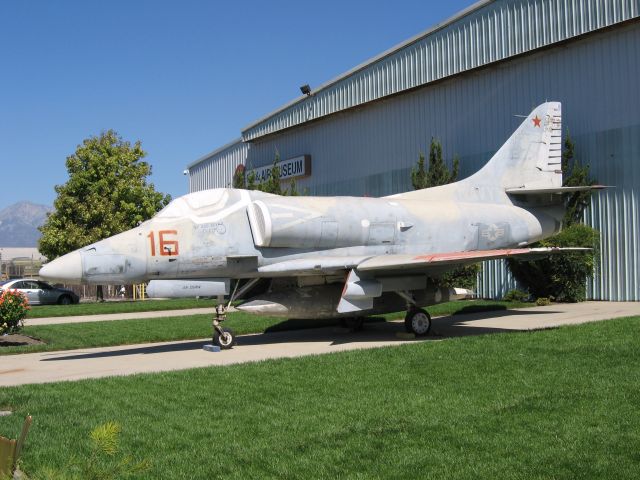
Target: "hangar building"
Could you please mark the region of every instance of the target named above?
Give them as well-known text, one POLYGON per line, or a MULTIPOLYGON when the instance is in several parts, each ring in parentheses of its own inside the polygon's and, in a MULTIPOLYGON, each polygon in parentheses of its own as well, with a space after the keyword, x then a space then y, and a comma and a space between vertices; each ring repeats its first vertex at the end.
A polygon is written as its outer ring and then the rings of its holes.
MULTIPOLYGON (((449 19, 314 89, 244 128, 239 138, 188 165, 189 191, 228 186, 238 165, 255 168, 272 165, 276 152, 297 181, 298 188, 316 195, 358 195, 381 196, 411 190, 410 173, 421 152, 428 152, 432 136, 441 140, 444 157, 450 162, 455 154, 460 158, 460 179, 477 171, 507 139, 522 121, 516 115, 526 115, 537 105, 547 100, 562 101, 564 131, 569 130, 576 147, 576 158, 589 165, 598 183, 615 186, 594 196, 585 220, 602 233, 601 260, 587 293, 590 299, 640 301, 640 0, 481 0, 449 19)), ((501 262, 485 262, 477 292, 485 297, 498 297, 515 285, 501 262)))

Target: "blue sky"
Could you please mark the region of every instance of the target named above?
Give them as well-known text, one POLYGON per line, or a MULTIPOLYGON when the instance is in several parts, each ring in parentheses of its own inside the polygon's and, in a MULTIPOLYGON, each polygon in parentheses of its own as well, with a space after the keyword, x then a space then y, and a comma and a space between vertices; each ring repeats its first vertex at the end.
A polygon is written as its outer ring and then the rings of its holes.
POLYGON ((65 160, 85 138, 112 128, 128 141, 140 140, 154 171, 150 179, 160 191, 176 196, 187 193, 187 182, 182 172, 188 163, 239 136, 241 128, 299 96, 299 86, 308 83, 313 88, 442 21, 474 2, 470 0, 431 2, 412 0, 295 2, 291 1, 247 1, 241 2, 138 0, 89 1, 0 0, 0 210, 20 200, 51 205, 55 197, 54 185, 67 182, 65 160))

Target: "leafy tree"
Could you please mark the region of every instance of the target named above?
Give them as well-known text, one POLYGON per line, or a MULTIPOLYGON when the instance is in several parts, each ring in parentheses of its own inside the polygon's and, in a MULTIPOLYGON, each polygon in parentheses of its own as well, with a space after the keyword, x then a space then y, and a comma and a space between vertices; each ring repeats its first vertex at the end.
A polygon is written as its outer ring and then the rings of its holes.
POLYGON ((416 168, 412 169, 411 174, 412 184, 414 189, 422 189, 447 184, 456 181, 459 171, 459 159, 456 154, 454 158, 452 171, 449 170, 442 158, 442 148, 440 142, 436 139, 432 137, 430 145, 428 168, 425 171, 425 159, 424 154, 420 152, 418 162, 416 168))
POLYGON ((245 188, 245 166, 243 165, 239 165, 236 169, 233 176, 232 185, 233 188, 241 188, 239 189, 245 188))
POLYGON ((248 190, 257 190, 272 194, 296 196, 300 195, 295 180, 291 180, 288 188, 283 189, 281 183, 279 166, 277 165, 280 160, 280 155, 276 153, 269 175, 264 181, 258 182, 255 171, 252 168, 247 174, 243 168, 241 177, 239 178, 238 169, 234 175, 234 188, 244 188, 248 190), (238 176, 238 181, 236 184, 236 176, 238 176))
POLYGON ((416 190, 427 188, 427 173, 425 167, 425 158, 424 154, 420 151, 419 158, 416 168, 412 168, 411 175, 412 186, 416 190))
POLYGON ((268 176, 265 180, 258 185, 258 189, 264 192, 280 195, 284 195, 281 186, 280 173, 280 169, 278 165, 277 165, 280 160, 279 154, 276 154, 275 158, 268 176))
MULTIPOLYGON (((425 169, 425 156, 421 151, 416 167, 412 169, 411 174, 412 184, 415 190, 433 187, 450 183, 456 181, 459 173, 459 160, 458 155, 454 156, 453 165, 451 172, 443 160, 441 143, 438 140, 432 137, 430 145, 428 168, 425 169)), ((475 289, 477 275, 479 268, 479 264, 475 264, 458 268, 445 274, 436 282, 438 286, 447 287, 458 287, 471 289, 475 289)))
MULTIPOLYGON (((582 165, 574 156, 575 147, 567 131, 567 133, 564 144, 564 148, 562 156, 562 169, 564 176, 563 186, 583 186, 596 184, 594 180, 590 175, 590 169, 589 165, 582 165)), ((567 227, 582 221, 584 211, 589 205, 592 192, 589 190, 572 193, 568 195, 565 203, 566 209, 563 221, 563 225, 567 227)))
POLYGON ((246 176, 246 184, 245 188, 248 190, 256 190, 258 186, 255 170, 251 169, 246 176))
POLYGON ((46 222, 40 229, 42 235, 39 241, 39 251, 51 260, 81 247, 132 228, 151 217, 171 200, 170 196, 156 191, 153 184, 147 182, 147 178, 151 173, 151 166, 146 162, 140 160, 146 156, 139 141, 132 145, 123 139, 112 129, 99 135, 87 138, 65 162, 69 177, 66 183, 55 187, 57 197, 54 203, 54 211, 48 215, 46 222))
POLYGON ((297 189, 297 185, 295 179, 292 179, 289 186, 288 195, 291 196, 299 196, 300 194, 297 189))

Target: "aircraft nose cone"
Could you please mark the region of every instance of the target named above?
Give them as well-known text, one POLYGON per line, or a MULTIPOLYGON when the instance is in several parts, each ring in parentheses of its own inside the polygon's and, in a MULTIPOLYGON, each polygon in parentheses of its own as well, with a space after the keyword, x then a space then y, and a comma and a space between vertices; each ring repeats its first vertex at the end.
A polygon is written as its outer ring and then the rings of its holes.
POLYGON ((77 250, 56 259, 46 264, 41 268, 39 273, 40 277, 48 281, 66 283, 81 283, 82 279, 82 261, 80 253, 77 250))

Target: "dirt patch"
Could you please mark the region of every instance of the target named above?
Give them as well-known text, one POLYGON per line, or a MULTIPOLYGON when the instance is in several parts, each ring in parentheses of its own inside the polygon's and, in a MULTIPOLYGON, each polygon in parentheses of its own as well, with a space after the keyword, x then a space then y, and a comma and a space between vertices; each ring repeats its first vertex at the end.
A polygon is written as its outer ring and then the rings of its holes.
POLYGON ((44 342, 39 339, 24 335, 18 334, 0 335, 0 348, 5 347, 21 346, 34 345, 44 344, 44 342))

